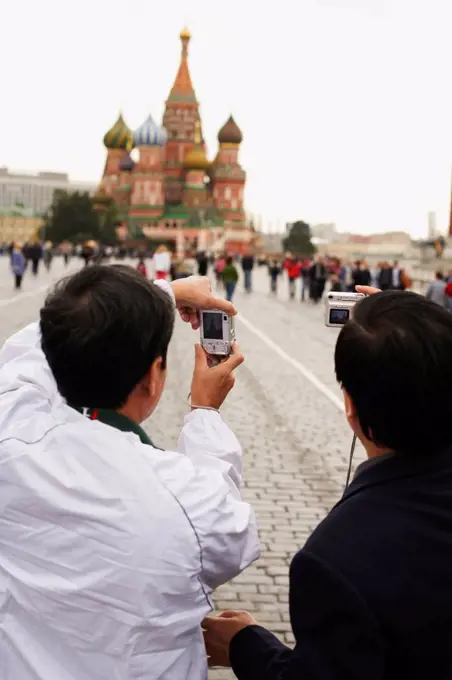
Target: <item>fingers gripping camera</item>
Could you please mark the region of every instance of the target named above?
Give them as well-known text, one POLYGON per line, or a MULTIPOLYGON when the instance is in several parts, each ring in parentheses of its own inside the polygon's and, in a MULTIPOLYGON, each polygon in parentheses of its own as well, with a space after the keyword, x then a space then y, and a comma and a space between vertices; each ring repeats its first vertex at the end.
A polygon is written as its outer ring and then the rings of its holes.
POLYGON ((356 303, 366 296, 360 293, 351 293, 329 292, 325 301, 325 325, 329 327, 340 327, 347 323, 351 316, 352 310, 356 303))

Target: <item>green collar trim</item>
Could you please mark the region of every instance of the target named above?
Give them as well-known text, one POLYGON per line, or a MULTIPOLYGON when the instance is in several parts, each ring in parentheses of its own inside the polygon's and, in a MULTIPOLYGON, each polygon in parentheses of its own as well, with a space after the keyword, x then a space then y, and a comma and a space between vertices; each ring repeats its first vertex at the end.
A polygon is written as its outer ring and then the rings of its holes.
POLYGON ((142 443, 156 448, 152 441, 142 427, 126 416, 112 409, 93 409, 91 408, 86 410, 81 408, 75 407, 76 410, 92 420, 97 420, 123 432, 132 432, 136 434, 142 443))

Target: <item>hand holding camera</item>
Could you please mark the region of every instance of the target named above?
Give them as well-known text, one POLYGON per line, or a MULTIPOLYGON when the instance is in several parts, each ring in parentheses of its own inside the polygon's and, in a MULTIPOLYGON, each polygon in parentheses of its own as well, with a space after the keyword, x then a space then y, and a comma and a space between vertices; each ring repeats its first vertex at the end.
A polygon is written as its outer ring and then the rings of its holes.
POLYGON ((237 344, 234 343, 231 348, 231 353, 225 360, 213 368, 209 367, 208 360, 208 356, 201 345, 195 345, 195 365, 191 388, 191 402, 194 407, 206 408, 218 410, 222 405, 230 391, 234 385, 235 380, 233 372, 244 360, 243 356, 240 352, 237 344))

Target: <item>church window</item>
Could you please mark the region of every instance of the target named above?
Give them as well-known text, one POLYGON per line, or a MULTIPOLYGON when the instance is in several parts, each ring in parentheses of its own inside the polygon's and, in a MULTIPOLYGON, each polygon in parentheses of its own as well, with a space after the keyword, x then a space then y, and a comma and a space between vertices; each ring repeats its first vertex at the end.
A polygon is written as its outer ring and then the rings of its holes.
POLYGON ((230 187, 226 187, 224 193, 224 197, 226 200, 230 200, 232 194, 231 189, 230 187))

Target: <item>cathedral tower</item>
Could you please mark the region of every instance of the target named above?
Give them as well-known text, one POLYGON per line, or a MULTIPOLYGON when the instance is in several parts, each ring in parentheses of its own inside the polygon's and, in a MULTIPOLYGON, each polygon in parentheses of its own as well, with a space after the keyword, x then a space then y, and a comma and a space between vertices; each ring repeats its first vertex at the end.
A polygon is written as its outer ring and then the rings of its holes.
POLYGON ((121 170, 120 169, 120 163, 125 151, 130 151, 133 145, 132 138, 132 132, 125 123, 121 114, 120 114, 117 120, 110 130, 104 136, 104 144, 107 149, 107 156, 102 184, 107 194, 111 196, 114 194, 119 182, 121 170))
POLYGON ((243 224, 245 219, 243 205, 246 174, 240 165, 238 159, 239 147, 242 141, 242 132, 231 116, 218 133, 218 139, 220 147, 212 168, 212 174, 214 186, 213 193, 214 205, 225 220, 243 224))
POLYGON ((131 198, 130 218, 138 223, 143 220, 159 217, 163 214, 165 201, 164 192, 164 174, 163 170, 164 154, 164 149, 167 139, 167 134, 164 128, 157 125, 150 115, 134 133, 133 138, 134 146, 139 150, 139 160, 135 167, 133 175, 133 186, 131 198))
POLYGON ((194 135, 194 147, 185 155, 184 166, 186 170, 185 187, 183 197, 183 204, 189 207, 195 207, 205 205, 207 198, 207 193, 205 181, 206 177, 206 171, 209 166, 201 136, 201 126, 199 121, 196 121, 194 135))
POLYGON ((184 29, 180 35, 182 50, 179 68, 173 85, 166 103, 163 119, 163 124, 168 133, 168 139, 165 156, 165 175, 166 179, 165 188, 166 199, 168 203, 177 204, 182 202, 184 186, 184 160, 187 153, 193 148, 194 142, 195 123, 200 121, 199 107, 191 79, 188 64, 188 47, 191 36, 188 30, 184 29))

